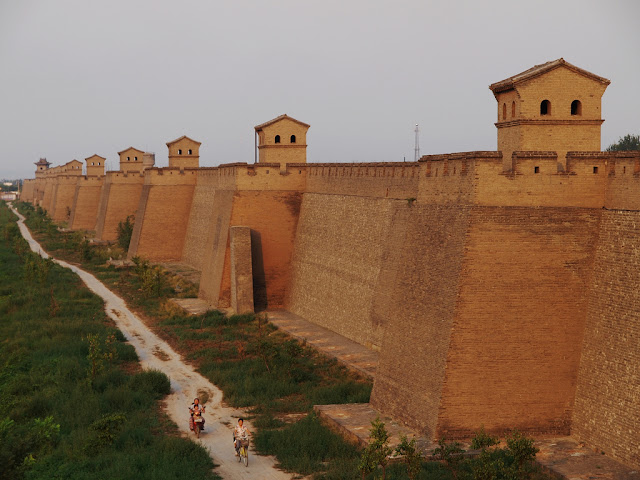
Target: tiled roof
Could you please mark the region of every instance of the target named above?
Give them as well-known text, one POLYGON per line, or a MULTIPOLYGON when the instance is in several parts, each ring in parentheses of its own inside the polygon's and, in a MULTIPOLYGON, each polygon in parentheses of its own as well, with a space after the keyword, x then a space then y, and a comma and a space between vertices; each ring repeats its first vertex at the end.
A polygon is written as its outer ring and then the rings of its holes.
POLYGON ((299 124, 308 128, 310 128, 310 125, 295 119, 291 117, 286 114, 283 114, 271 120, 259 125, 254 127, 256 131, 262 130, 265 127, 284 119, 288 119, 299 124))
POLYGON ((201 145, 201 142, 196 141, 190 138, 185 135, 182 136, 170 142, 167 142, 166 145, 169 146, 178 142, 184 139, 187 139, 197 144, 197 145, 201 145))
POLYGON ((511 89, 517 84, 538 76, 561 66, 564 66, 575 72, 607 85, 610 84, 610 80, 599 76, 575 66, 566 61, 562 58, 535 66, 518 74, 496 83, 490 85, 489 88, 495 93, 511 89))

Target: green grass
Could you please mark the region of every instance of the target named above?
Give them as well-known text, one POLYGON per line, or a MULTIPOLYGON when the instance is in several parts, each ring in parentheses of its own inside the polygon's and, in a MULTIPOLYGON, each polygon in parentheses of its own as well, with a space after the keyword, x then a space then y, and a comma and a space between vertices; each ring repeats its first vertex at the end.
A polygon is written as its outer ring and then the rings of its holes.
POLYGON ((2 201, 0 205, 0 351, 0 462, 3 479, 70 479, 117 478, 155 479, 176 478, 210 479, 219 478, 212 473, 213 463, 205 450, 189 441, 175 436, 176 428, 161 411, 159 401, 169 392, 169 380, 163 373, 140 371, 135 352, 104 313, 102 301, 83 286, 75 274, 33 256, 12 226, 15 218, 2 201), (96 339, 94 351, 98 368, 91 375, 90 336, 96 339))

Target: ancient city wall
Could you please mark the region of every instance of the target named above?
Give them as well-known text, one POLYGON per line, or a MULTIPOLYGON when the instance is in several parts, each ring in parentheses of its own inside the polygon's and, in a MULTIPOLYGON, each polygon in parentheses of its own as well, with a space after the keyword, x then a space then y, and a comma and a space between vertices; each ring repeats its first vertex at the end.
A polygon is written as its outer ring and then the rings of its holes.
POLYGON ((99 200, 104 177, 79 177, 75 190, 73 207, 69 223, 69 228, 76 230, 86 230, 91 231, 95 229, 99 200))
POLYGON ((160 168, 153 168, 145 171, 144 183, 136 216, 136 221, 127 257, 140 256, 152 261, 159 262, 180 261, 182 257, 186 232, 196 179, 197 169, 160 168))
POLYGON ((640 292, 638 288, 640 281, 640 211, 603 210, 600 226, 600 240, 596 254, 592 285, 590 290, 585 332, 576 393, 572 430, 572 434, 595 448, 636 467, 640 467, 640 354, 640 292))
POLYGON ((488 431, 501 432, 514 428, 527 432, 565 434, 569 432, 592 268, 601 210, 570 208, 473 207, 470 214, 458 287, 458 298, 446 364, 436 437, 468 437, 483 424, 488 431))
POLYGON ((228 306, 230 299, 230 253, 225 226, 245 226, 251 229, 255 305, 257 309, 282 308, 289 279, 290 262, 301 200, 301 192, 304 188, 306 175, 306 165, 284 168, 279 165, 265 164, 257 165, 236 164, 222 166, 199 173, 186 237, 183 261, 202 271, 199 296, 220 307, 228 306))
POLYGON ((29 202, 35 204, 35 185, 36 179, 25 179, 23 181, 21 194, 20 199, 23 201, 29 202))
POLYGON ((395 201, 388 235, 384 242, 382 260, 371 306, 371 322, 384 332, 371 401, 374 407, 429 435, 436 431, 442 386, 453 321, 458 297, 460 273, 468 221, 468 207, 447 205, 410 205, 406 202, 395 201))
POLYGON ((55 191, 54 198, 52 202, 50 215, 55 222, 68 222, 70 219, 75 197, 76 187, 79 176, 63 176, 57 178, 57 185, 55 191))
POLYGON ((52 198, 54 194, 54 190, 56 185, 54 177, 50 177, 45 180, 43 191, 42 208, 50 213, 50 209, 52 198))
POLYGON ((382 330, 371 321, 373 300, 388 236, 395 201, 349 195, 332 195, 304 193, 295 241, 295 250, 293 255, 291 283, 286 304, 288 310, 364 345, 379 348, 382 341, 382 330))
POLYGON ((135 216, 138 208, 144 181, 144 174, 136 172, 131 172, 127 173, 119 171, 107 172, 102 190, 101 189, 96 226, 96 238, 100 240, 109 241, 115 241, 117 238, 117 229, 119 223, 125 221, 128 216, 135 216))

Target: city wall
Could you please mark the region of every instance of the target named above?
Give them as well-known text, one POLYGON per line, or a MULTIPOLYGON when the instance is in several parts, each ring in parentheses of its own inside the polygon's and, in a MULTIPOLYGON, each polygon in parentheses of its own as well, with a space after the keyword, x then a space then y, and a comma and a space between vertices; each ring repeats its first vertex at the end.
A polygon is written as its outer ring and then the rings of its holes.
MULTIPOLYGON (((284 308, 381 353, 371 401, 376 408, 435 438, 468 436, 482 425, 492 433, 514 428, 531 433, 573 434, 628 464, 639 465, 638 411, 640 375, 638 358, 640 237, 640 153, 569 152, 562 170, 556 152, 515 152, 506 162, 500 152, 471 152, 423 157, 419 162, 379 164, 232 164, 202 169, 153 168, 144 173, 129 256, 140 255, 155 261, 182 261, 202 272, 199 296, 218 308, 231 306, 232 271, 229 227, 249 227, 255 308, 284 308)), ((109 189, 103 188, 100 215, 106 218, 117 181, 113 178, 109 189)), ((121 182, 123 200, 135 198, 133 176, 121 182)), ((56 182, 45 180, 43 203, 51 202, 56 182)))
POLYGON ((79 177, 74 192, 74 199, 69 222, 69 228, 73 230, 95 230, 95 222, 100 195, 104 179, 104 177, 79 177))
POLYGON ((96 239, 106 241, 113 241, 117 240, 118 224, 124 221, 130 216, 135 216, 138 209, 144 182, 144 174, 136 172, 108 171, 105 176, 104 183, 99 196, 99 204, 95 223, 96 239))
POLYGON ((190 209, 195 186, 197 169, 168 168, 151 168, 144 171, 144 182, 136 214, 136 220, 127 257, 141 256, 155 262, 181 261, 190 209))

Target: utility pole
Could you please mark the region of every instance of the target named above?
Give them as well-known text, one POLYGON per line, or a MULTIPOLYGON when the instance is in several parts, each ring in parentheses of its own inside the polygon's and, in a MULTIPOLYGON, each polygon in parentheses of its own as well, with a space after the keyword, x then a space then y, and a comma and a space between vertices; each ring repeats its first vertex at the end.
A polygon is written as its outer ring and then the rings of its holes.
POLYGON ((418 161, 420 157, 419 136, 419 126, 417 123, 415 126, 415 145, 414 154, 415 152, 414 161, 416 162, 418 161))

